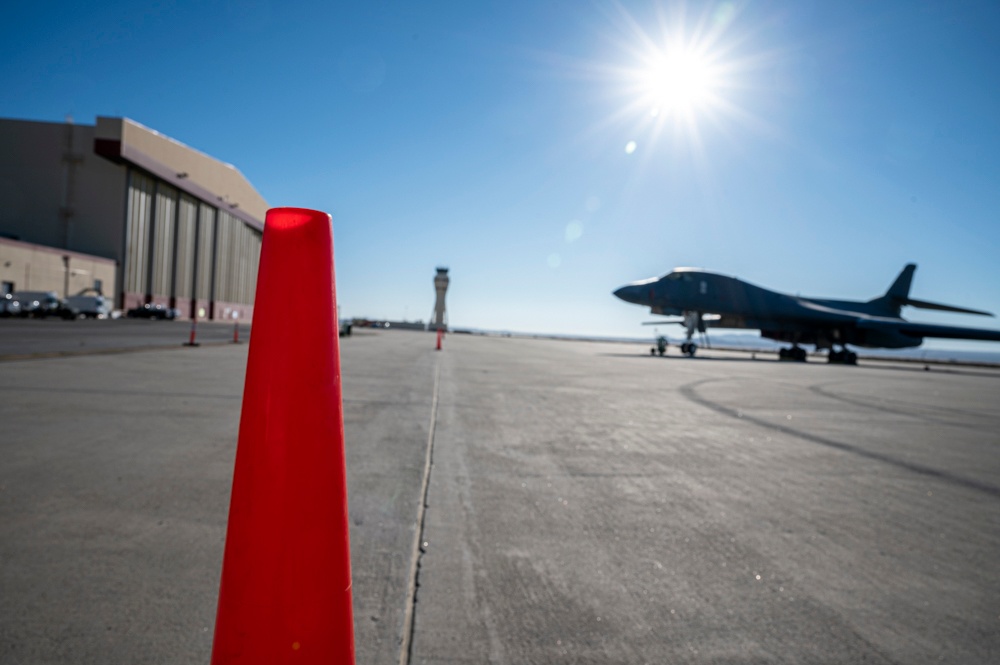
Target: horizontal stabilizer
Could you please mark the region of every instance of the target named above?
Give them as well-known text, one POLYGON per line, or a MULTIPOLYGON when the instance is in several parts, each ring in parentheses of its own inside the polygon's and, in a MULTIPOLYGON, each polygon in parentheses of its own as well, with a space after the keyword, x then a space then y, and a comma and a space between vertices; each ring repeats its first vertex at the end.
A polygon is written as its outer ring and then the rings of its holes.
POLYGON ((893 322, 874 318, 872 319, 862 319, 858 321, 857 327, 861 329, 900 333, 917 338, 931 337, 936 338, 993 341, 1000 341, 1000 331, 972 328, 910 322, 893 322))
POLYGON ((995 316, 990 312, 948 305, 913 299, 907 298, 902 303, 906 305, 924 309, 961 313, 989 316, 995 316))

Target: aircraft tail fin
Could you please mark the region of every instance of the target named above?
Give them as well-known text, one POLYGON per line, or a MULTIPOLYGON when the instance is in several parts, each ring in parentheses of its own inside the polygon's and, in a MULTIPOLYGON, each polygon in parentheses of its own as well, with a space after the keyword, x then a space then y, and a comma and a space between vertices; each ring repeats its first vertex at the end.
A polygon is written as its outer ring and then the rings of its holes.
POLYGON ((888 297, 895 301, 904 302, 908 299, 914 273, 916 269, 916 264, 911 263, 906 265, 883 297, 888 297))
POLYGON ((877 307, 881 315, 893 317, 900 317, 902 306, 906 304, 909 299, 909 292, 916 265, 911 263, 906 265, 889 288, 885 294, 868 302, 877 307))
POLYGON ((990 316, 994 315, 989 312, 909 298, 909 292, 917 265, 907 264, 884 295, 874 299, 870 303, 878 306, 884 315, 899 317, 903 306, 911 306, 924 309, 990 316))

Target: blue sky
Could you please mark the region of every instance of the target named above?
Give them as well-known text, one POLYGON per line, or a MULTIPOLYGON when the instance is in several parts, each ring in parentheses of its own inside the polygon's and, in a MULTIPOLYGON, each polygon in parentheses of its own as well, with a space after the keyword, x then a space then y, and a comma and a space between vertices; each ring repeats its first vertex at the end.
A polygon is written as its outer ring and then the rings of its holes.
MULTIPOLYGON (((238 167, 271 204, 319 208, 333 214, 339 298, 345 315, 427 320, 432 308, 434 266, 450 266, 449 318, 452 325, 521 331, 641 336, 649 313, 610 296, 620 284, 687 264, 741 277, 762 286, 808 295, 864 299, 880 295, 907 261, 919 263, 913 296, 1000 312, 1000 121, 1000 6, 992 2, 500 2, 274 2, 22 3, 7 9, 0 31, 0 116, 92 124, 96 115, 126 116, 238 167), (654 114, 648 74, 657 55, 673 49, 695 54, 711 73, 700 101, 654 114)), ((912 319, 999 328, 998 320, 909 310, 912 319)))

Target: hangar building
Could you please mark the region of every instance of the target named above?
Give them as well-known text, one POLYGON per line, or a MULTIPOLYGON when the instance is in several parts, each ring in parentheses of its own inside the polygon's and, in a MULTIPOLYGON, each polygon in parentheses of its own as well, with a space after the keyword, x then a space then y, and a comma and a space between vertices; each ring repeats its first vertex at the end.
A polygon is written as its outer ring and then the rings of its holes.
POLYGON ((98 117, 95 125, 0 119, 0 280, 6 290, 54 290, 65 296, 89 287, 114 296, 116 307, 123 309, 154 302, 179 310, 183 318, 251 319, 264 218, 269 205, 237 169, 127 118, 98 117))

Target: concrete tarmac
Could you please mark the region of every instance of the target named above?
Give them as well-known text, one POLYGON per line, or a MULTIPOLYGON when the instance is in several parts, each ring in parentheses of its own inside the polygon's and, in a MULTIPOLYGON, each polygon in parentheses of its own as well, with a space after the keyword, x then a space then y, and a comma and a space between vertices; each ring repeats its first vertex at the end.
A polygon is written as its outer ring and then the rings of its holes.
MULTIPOLYGON (((709 351, 695 358, 650 358, 647 346, 450 335, 437 353, 430 334, 381 331, 342 339, 356 632, 358 663, 745 663, 1000 663, 1000 372, 885 364, 851 367, 787 363, 709 351), (416 568, 413 559, 428 442, 432 458, 416 568), (411 607, 408 592, 414 571, 418 587, 411 607), (399 648, 412 629, 412 641, 401 661, 399 648)), ((0 663, 189 663, 209 660, 247 346, 220 346, 0 363, 0 663)))
MULTIPOLYGON (((4 318, 0 320, 0 361, 16 359, 139 351, 179 346, 190 341, 191 322, 187 321, 167 321, 143 319, 94 320, 88 319, 73 320, 4 318)), ((235 322, 225 323, 210 321, 199 321, 196 326, 195 343, 209 345, 230 343, 234 337, 235 322)), ((238 339, 246 341, 250 327, 247 323, 239 323, 238 339)))

